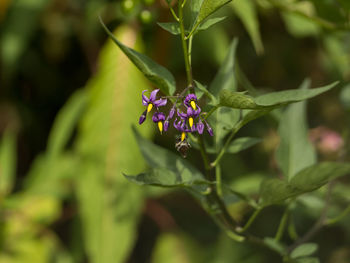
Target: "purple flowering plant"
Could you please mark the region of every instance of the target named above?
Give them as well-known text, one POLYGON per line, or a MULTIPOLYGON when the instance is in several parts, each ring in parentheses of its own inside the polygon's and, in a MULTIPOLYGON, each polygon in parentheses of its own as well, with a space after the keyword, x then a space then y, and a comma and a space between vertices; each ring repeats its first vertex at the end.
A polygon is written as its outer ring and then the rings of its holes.
MULTIPOLYGON (((289 112, 297 107, 299 111, 305 113, 302 104, 287 105, 314 97, 335 87, 337 82, 318 88, 308 89, 310 83, 306 81, 297 89, 263 94, 243 80, 242 73, 237 67, 235 55, 239 40, 233 39, 226 58, 214 79, 207 88, 194 78, 191 60, 193 38, 199 30, 203 30, 222 20, 208 17, 232 0, 213 0, 193 1, 187 0, 167 1, 168 7, 174 19, 172 23, 158 23, 162 28, 175 35, 180 35, 187 82, 183 87, 177 86, 174 78, 170 71, 144 55, 127 47, 117 40, 105 25, 101 22, 106 31, 116 44, 135 65, 156 87, 152 91, 144 90, 140 95, 142 104, 145 108, 137 121, 141 126, 149 116, 162 136, 175 134, 175 148, 180 154, 175 153, 145 139, 133 128, 140 149, 150 168, 144 173, 134 176, 124 175, 131 181, 143 185, 151 185, 163 187, 183 187, 194 195, 218 224, 230 237, 239 242, 251 242, 271 249, 271 242, 247 231, 263 209, 274 204, 285 203, 287 216, 289 216, 290 206, 296 197, 304 193, 312 191, 327 183, 332 178, 344 175, 350 171, 349 165, 338 163, 316 163, 306 135, 302 139, 305 143, 298 145, 309 157, 301 162, 290 164, 289 145, 282 140, 277 152, 277 161, 285 179, 264 180, 260 186, 260 192, 255 196, 236 191, 223 181, 223 177, 230 176, 222 172, 222 160, 224 156, 230 156, 255 145, 259 140, 249 137, 235 138, 239 130, 250 122, 288 105, 288 111, 278 111, 281 115, 281 123, 289 121, 289 112), (201 155, 202 165, 198 167, 183 158, 189 155, 201 155), (238 200, 246 208, 239 212, 230 210, 232 204, 230 200, 238 200), (184 6, 197 1, 198 5, 188 5, 195 19, 184 17, 184 6), (322 173, 319 179, 312 177, 314 173, 322 173), (297 167, 291 172, 290 165, 297 167), (308 175, 314 179, 307 181, 308 175), (236 218, 249 218, 243 221, 236 218), (333 169, 338 172, 332 174, 333 169)), ((285 216, 283 216, 274 241, 281 249, 277 251, 284 259, 290 259, 292 250, 301 242, 282 243, 281 237, 285 231, 285 216)), ((296 127, 302 129, 304 124, 296 127)))

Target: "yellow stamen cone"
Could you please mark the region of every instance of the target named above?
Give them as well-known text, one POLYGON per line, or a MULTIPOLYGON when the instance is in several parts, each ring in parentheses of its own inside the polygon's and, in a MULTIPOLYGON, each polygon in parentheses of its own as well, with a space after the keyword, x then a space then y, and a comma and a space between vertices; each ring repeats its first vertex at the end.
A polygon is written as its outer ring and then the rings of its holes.
POLYGON ((159 121, 158 123, 158 127, 160 131, 161 134, 163 130, 163 125, 162 121, 159 121))
POLYGON ((192 128, 193 124, 194 121, 192 117, 188 117, 190 118, 188 119, 190 128, 192 128))
POLYGON ((149 105, 148 103, 147 111, 148 113, 152 110, 153 106, 153 105, 151 102, 149 105))
POLYGON ((181 141, 184 141, 186 137, 186 133, 184 132, 182 132, 181 137, 181 141))
POLYGON ((196 109, 196 105, 195 101, 191 100, 190 103, 190 104, 195 111, 196 109))

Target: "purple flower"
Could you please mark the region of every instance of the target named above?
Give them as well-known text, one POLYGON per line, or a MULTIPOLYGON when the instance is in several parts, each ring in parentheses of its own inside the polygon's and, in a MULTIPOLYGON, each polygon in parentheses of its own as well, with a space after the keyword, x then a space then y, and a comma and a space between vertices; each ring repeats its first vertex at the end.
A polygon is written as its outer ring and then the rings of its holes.
POLYGON ((175 106, 173 106, 170 111, 168 117, 168 119, 172 119, 175 113, 175 106))
MULTIPOLYGON (((158 124, 158 127, 160 131, 161 134, 163 130, 163 123, 165 120, 165 114, 161 112, 155 112, 153 116, 152 117, 153 122, 158 124)), ((167 126, 166 129, 167 131, 167 126)), ((168 124, 167 125, 168 127, 168 124)))
POLYGON ((192 128, 193 127, 194 119, 198 117, 201 111, 200 107, 199 109, 199 106, 197 110, 192 109, 192 107, 188 107, 187 110, 187 114, 186 114, 187 116, 190 128, 192 128))
POLYGON ((196 101, 197 103, 197 98, 195 94, 192 93, 187 95, 184 101, 184 104, 188 107, 192 107, 193 110, 196 110, 197 108, 196 101))
POLYGON ((144 90, 142 93, 142 104, 147 107, 146 111, 144 111, 140 117, 139 122, 139 124, 142 124, 145 120, 148 112, 149 113, 151 111, 154 106, 158 108, 158 107, 165 106, 167 102, 167 99, 160 99, 156 100, 156 96, 159 91, 159 89, 157 89, 152 91, 149 98, 144 95, 144 93, 148 90, 144 90))
POLYGON ((204 130, 204 125, 202 121, 200 119, 199 122, 197 124, 197 128, 196 128, 199 134, 202 134, 204 130))
POLYGON ((178 121, 177 122, 177 118, 176 118, 173 125, 174 125, 174 126, 177 130, 181 132, 181 141, 184 141, 186 137, 186 133, 191 132, 193 131, 187 127, 185 120, 181 119, 178 121))
POLYGON ((213 136, 213 131, 211 127, 208 122, 204 120, 205 123, 207 128, 207 132, 208 132, 210 136, 213 136))

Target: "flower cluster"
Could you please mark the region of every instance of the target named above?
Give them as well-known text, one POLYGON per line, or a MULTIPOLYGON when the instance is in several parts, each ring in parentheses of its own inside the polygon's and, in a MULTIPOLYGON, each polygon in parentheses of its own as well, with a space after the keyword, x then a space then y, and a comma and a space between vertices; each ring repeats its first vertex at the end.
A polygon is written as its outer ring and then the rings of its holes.
POLYGON ((158 128, 161 133, 168 130, 170 121, 174 118, 175 114, 177 115, 173 121, 173 125, 181 134, 179 137, 181 142, 185 142, 187 138, 187 133, 193 133, 198 132, 199 134, 203 134, 205 126, 208 133, 213 137, 213 131, 208 122, 200 115, 202 114, 201 109, 197 103, 197 98, 195 94, 191 93, 184 97, 178 96, 175 102, 171 108, 167 117, 163 112, 162 113, 159 109, 167 104, 167 98, 156 98, 159 89, 155 89, 157 90, 152 91, 149 98, 144 95, 147 90, 142 91, 142 104, 146 106, 146 110, 142 114, 139 120, 139 124, 141 124, 145 121, 147 116, 154 108, 156 109, 152 117, 152 121, 157 124, 158 128), (177 106, 177 102, 180 98, 182 101, 181 105, 177 106))

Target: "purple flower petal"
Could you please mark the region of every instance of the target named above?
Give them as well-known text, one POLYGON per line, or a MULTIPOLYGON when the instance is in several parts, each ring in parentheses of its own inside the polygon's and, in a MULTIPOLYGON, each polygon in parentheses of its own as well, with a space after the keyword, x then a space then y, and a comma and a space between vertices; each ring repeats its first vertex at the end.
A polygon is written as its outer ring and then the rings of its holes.
POLYGON ((154 105, 157 107, 165 106, 167 103, 167 99, 160 99, 155 101, 154 100, 154 105))
POLYGON ((160 89, 155 89, 157 90, 153 90, 150 95, 149 101, 153 103, 156 99, 156 96, 159 90, 160 89))
POLYGON ((187 114, 183 113, 178 110, 177 109, 177 114, 180 118, 185 119, 187 118, 187 114))
POLYGON ((155 123, 159 122, 158 121, 158 116, 157 112, 155 112, 152 117, 152 121, 155 123))
POLYGON ((153 122, 157 123, 157 122, 161 121, 165 121, 165 114, 162 112, 155 112, 152 117, 153 122))
POLYGON ((202 134, 204 130, 204 125, 201 120, 197 123, 197 130, 199 134, 202 134))
POLYGON ((169 126, 169 122, 167 119, 164 123, 164 131, 167 131, 169 126))
POLYGON ((145 106, 147 106, 149 101, 149 99, 143 94, 148 90, 144 90, 142 93, 142 104, 145 106))
POLYGON ((139 120, 139 124, 141 125, 146 119, 146 117, 147 111, 144 111, 140 117, 139 120))
POLYGON ((175 113, 175 107, 172 107, 169 113, 168 118, 168 119, 172 119, 175 113))

